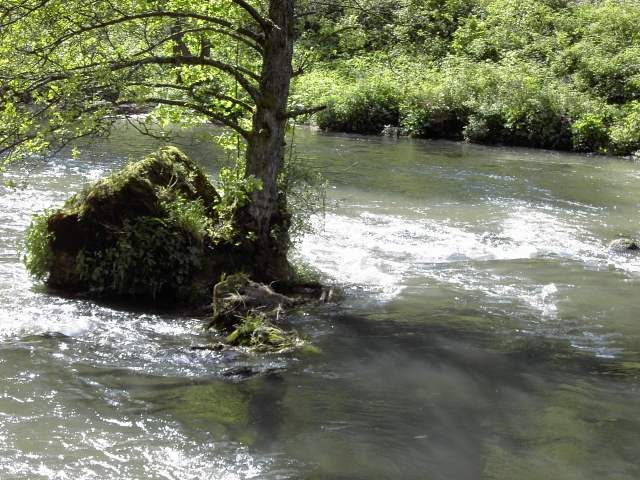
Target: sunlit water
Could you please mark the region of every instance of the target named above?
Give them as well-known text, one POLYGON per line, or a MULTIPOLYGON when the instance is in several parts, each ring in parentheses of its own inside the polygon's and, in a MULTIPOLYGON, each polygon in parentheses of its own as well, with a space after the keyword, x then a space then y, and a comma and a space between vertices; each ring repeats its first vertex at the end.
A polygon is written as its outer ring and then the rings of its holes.
MULTIPOLYGON (((297 133, 297 153, 308 165, 324 173, 329 183, 327 212, 314 218, 317 230, 300 241, 295 255, 347 290, 344 302, 297 314, 291 321, 321 349, 321 354, 256 355, 191 349, 210 340, 202 329, 203 319, 127 311, 86 300, 55 297, 29 279, 15 252, 32 213, 63 202, 68 195, 120 165, 159 146, 122 129, 73 160, 63 157, 12 168, 8 175, 22 187, 0 189, 0 479, 480 479, 640 479, 640 256, 610 253, 606 245, 618 236, 639 234, 640 165, 630 161, 525 150, 492 149, 459 144, 297 133)), ((183 146, 213 173, 224 159, 221 153, 198 143, 183 146)))

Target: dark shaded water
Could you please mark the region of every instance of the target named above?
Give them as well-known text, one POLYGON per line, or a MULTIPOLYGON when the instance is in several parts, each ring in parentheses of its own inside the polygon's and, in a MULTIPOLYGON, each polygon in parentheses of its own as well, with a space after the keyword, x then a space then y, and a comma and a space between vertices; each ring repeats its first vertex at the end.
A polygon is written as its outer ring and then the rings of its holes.
MULTIPOLYGON (((319 354, 252 355, 245 352, 219 353, 188 348, 208 342, 199 319, 128 312, 87 301, 57 298, 30 282, 15 250, 32 213, 63 201, 73 190, 157 146, 122 129, 109 141, 94 146, 77 161, 60 158, 9 172, 15 181, 29 181, 22 190, 0 189, 0 479, 199 479, 203 478, 414 479, 635 479, 640 477, 640 322, 640 258, 609 253, 606 244, 618 236, 639 233, 640 166, 629 161, 523 150, 493 149, 443 142, 417 142, 297 133, 300 156, 329 179, 329 211, 316 219, 318 230, 302 239, 296 254, 348 289, 345 302, 297 315, 293 321, 323 352, 319 354)), ((196 143, 185 148, 214 172, 224 155, 196 143)))

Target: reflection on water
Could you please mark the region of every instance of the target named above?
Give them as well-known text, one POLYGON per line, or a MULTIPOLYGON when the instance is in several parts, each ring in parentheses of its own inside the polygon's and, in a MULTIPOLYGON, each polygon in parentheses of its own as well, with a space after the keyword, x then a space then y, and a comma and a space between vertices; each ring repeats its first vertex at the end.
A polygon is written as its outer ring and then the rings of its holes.
MULTIPOLYGON (((129 311, 84 300, 59 298, 30 282, 15 252, 31 214, 55 203, 125 162, 158 147, 123 128, 111 139, 92 146, 78 161, 61 158, 13 168, 7 175, 25 187, 15 190, 0 187, 0 466, 0 479, 198 479, 202 478, 415 479, 631 479, 640 478, 640 396, 640 327, 637 321, 640 257, 611 253, 606 245, 617 236, 639 233, 640 166, 629 161, 525 150, 485 148, 461 144, 301 133, 297 149, 311 167, 324 172, 329 181, 329 211, 317 220, 317 232, 302 239, 295 254, 319 269, 329 280, 346 286, 345 303, 299 314, 293 321, 322 350, 321 354, 252 355, 240 351, 223 353, 191 348, 208 342, 200 319, 129 311)), ((183 147, 213 173, 223 160, 221 153, 196 140, 183 147)))

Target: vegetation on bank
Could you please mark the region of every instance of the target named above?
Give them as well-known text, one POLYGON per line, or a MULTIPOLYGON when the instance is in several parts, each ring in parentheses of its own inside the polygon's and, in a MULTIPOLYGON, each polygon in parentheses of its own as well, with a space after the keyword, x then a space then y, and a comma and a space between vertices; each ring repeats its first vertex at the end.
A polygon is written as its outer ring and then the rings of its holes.
POLYGON ((294 83, 293 101, 303 104, 312 100, 325 102, 328 108, 311 118, 323 129, 360 133, 380 133, 386 124, 399 127, 405 134, 427 138, 463 139, 473 142, 628 155, 640 150, 640 3, 631 0, 583 1, 557 0, 369 0, 359 3, 362 8, 328 8, 311 23, 300 44, 299 56, 312 60, 312 67, 294 83))

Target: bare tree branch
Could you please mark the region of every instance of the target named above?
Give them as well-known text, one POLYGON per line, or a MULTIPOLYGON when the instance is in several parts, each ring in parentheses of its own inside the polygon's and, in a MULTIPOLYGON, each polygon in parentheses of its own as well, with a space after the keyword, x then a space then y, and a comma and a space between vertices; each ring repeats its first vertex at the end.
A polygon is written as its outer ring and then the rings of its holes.
POLYGON ((210 110, 201 105, 184 101, 153 97, 149 97, 142 100, 143 103, 152 104, 160 104, 190 109, 196 112, 204 115, 216 122, 218 122, 234 130, 248 140, 251 138, 251 132, 241 127, 234 119, 210 110))
POLYGON ((180 19, 178 18, 187 18, 209 22, 227 28, 231 31, 249 38, 259 44, 262 44, 262 36, 251 31, 245 28, 235 26, 230 22, 221 18, 195 13, 193 12, 151 11, 130 15, 124 15, 118 18, 85 26, 61 36, 51 43, 34 51, 46 50, 50 50, 62 44, 70 39, 91 31, 102 29, 112 26, 136 20, 151 18, 160 18, 162 17, 180 19))
POLYGON ((242 8, 260 25, 263 30, 269 29, 271 25, 269 21, 264 17, 252 6, 244 0, 230 0, 242 8))
POLYGON ((326 109, 327 108, 326 104, 321 106, 319 106, 308 108, 304 108, 296 109, 286 112, 283 116, 284 119, 299 117, 297 116, 309 115, 326 109))

